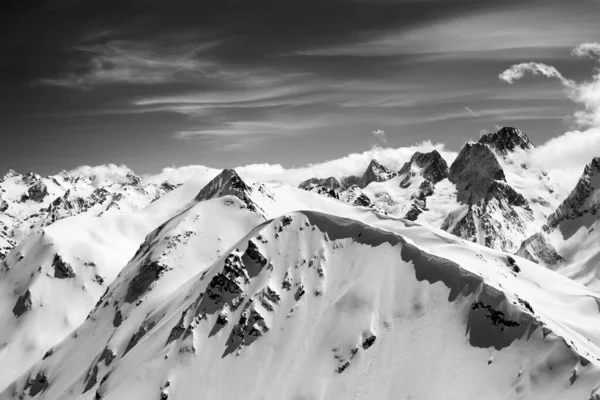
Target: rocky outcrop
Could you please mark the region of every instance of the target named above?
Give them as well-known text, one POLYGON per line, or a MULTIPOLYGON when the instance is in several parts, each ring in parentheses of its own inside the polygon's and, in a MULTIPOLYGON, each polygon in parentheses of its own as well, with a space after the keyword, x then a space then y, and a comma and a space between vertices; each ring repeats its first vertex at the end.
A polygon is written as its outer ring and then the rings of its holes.
POLYGON ((448 177, 450 181, 456 185, 458 192, 457 201, 468 204, 475 204, 484 199, 496 181, 506 181, 504 172, 493 152, 485 145, 478 143, 467 143, 463 148, 450 168, 448 177))
POLYGON ((48 195, 48 191, 47 187, 43 182, 39 181, 28 188, 27 194, 28 198, 36 202, 42 202, 44 198, 48 195))
POLYGON ((197 202, 219 197, 230 195, 238 197, 246 206, 250 210, 255 212, 258 210, 256 206, 253 202, 250 197, 252 190, 233 169, 225 169, 204 187, 198 194, 195 199, 197 202))
POLYGON ((298 188, 305 190, 310 190, 315 187, 320 187, 328 191, 332 190, 337 191, 342 190, 342 185, 338 179, 334 177, 327 178, 312 178, 304 181, 299 184, 298 188))
POLYGON ((518 148, 525 150, 528 150, 534 148, 533 144, 525 133, 518 129, 511 127, 504 127, 494 133, 489 133, 484 135, 480 138, 479 143, 488 145, 501 154, 506 154, 518 148))
POLYGON ((363 192, 357 185, 353 185, 346 191, 340 196, 340 199, 355 206, 370 207, 372 206, 372 202, 368 195, 363 192))
POLYGON ((561 264, 564 260, 562 256, 560 256, 547 238, 544 233, 539 232, 533 235, 525 240, 515 254, 531 261, 551 267, 561 264))
POLYGON ((32 306, 31 292, 28 290, 20 296, 17 301, 12 311, 15 317, 19 317, 29 310, 31 310, 32 306))
POLYGON ((6 212, 8 210, 9 206, 8 202, 4 200, 0 200, 0 212, 6 212))
POLYGON ((446 162, 437 150, 426 153, 417 152, 411 157, 410 161, 406 162, 401 169, 398 174, 402 179, 400 186, 405 187, 410 183, 410 178, 415 175, 419 174, 432 183, 435 184, 448 177, 449 170, 446 162))
POLYGON ((589 217, 589 222, 600 217, 600 157, 595 157, 584 169, 584 171, 575 188, 553 214, 548 217, 547 230, 551 230, 555 228, 562 222, 566 220, 573 220, 586 215, 589 217))
POLYGON ((60 255, 56 254, 53 259, 52 266, 54 269, 54 277, 60 279, 74 278, 76 275, 71 265, 63 261, 60 255))
POLYGON ((156 261, 148 260, 140 267, 138 272, 135 276, 129 283, 125 299, 126 303, 131 303, 135 302, 149 290, 154 283, 159 279, 166 267, 156 261))
POLYGON ((379 163, 377 160, 373 159, 369 164, 363 175, 360 179, 358 185, 361 189, 364 188, 373 182, 383 182, 393 178, 397 174, 391 171, 386 167, 379 163))

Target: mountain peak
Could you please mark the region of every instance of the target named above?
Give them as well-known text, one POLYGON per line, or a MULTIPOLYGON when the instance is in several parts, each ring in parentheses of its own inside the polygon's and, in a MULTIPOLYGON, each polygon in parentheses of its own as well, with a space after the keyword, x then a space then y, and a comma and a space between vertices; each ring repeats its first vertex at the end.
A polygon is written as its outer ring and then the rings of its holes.
POLYGON ((253 203, 249 196, 252 190, 241 178, 234 169, 225 169, 206 185, 198 194, 195 199, 197 201, 201 201, 223 196, 232 195, 237 197, 245 203, 250 210, 256 211, 256 207, 253 203))
POLYGON ((489 147, 480 143, 467 143, 463 148, 449 169, 449 179, 452 183, 456 184, 459 191, 458 198, 459 201, 471 204, 475 203, 484 198, 493 183, 498 180, 505 181, 505 174, 496 157, 489 147))
POLYGON ((494 133, 489 133, 482 136, 478 143, 486 144, 494 148, 499 152, 503 154, 513 151, 518 147, 524 150, 528 150, 534 148, 534 146, 526 134, 522 131, 513 127, 503 127, 494 133))
POLYGON ((391 171, 377 160, 372 158, 363 175, 359 187, 363 188, 373 182, 381 182, 386 181, 394 177, 396 173, 391 171))
POLYGON ((436 149, 427 153, 418 152, 414 153, 409 162, 405 163, 398 174, 401 175, 408 174, 411 170, 413 166, 415 166, 421 169, 421 173, 424 178, 430 181, 434 184, 448 177, 448 165, 441 155, 436 149))

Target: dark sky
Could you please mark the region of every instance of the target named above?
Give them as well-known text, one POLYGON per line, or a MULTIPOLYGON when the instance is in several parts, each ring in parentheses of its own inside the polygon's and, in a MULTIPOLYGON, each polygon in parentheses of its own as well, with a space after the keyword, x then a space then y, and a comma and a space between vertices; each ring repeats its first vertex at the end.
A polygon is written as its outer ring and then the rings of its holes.
POLYGON ((537 61, 556 66, 564 75, 577 80, 589 77, 594 64, 568 56, 572 48, 580 43, 600 40, 600 1, 481 1, 306 0, 248 1, 142 1, 10 0, 1 3, 0 30, 0 175, 12 168, 22 172, 54 173, 83 164, 125 163, 139 173, 151 173, 171 165, 202 164, 218 168, 253 163, 278 163, 288 166, 312 163, 366 150, 381 140, 371 132, 383 130, 389 146, 400 147, 430 139, 458 150, 465 140, 477 138, 481 130, 493 130, 498 125, 511 125, 526 130, 536 144, 565 132, 574 107, 557 81, 532 78, 513 86, 499 80, 498 74, 516 62, 537 61))

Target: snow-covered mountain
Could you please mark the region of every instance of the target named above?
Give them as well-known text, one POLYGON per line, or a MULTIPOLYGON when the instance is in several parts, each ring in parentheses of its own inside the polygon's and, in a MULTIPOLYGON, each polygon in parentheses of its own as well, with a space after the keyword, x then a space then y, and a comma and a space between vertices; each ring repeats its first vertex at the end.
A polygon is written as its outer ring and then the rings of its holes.
POLYGON ((127 213, 143 208, 175 187, 167 182, 160 184, 143 184, 140 178, 131 171, 124 171, 124 179, 114 180, 101 180, 91 176, 63 171, 58 175, 42 177, 34 173, 22 175, 11 170, 0 181, 0 259, 4 258, 14 245, 22 240, 30 233, 51 224, 60 219, 84 213, 99 215, 112 212, 127 213))
POLYGON ((553 213, 548 217, 547 222, 542 229, 523 243, 517 254, 526 258, 545 265, 562 273, 569 277, 596 288, 600 288, 599 269, 600 263, 600 157, 595 157, 585 168, 575 188, 553 213))
POLYGON ((600 159, 590 162, 572 194, 563 191, 528 155, 534 144, 518 129, 505 128, 466 145, 454 160, 445 160, 439 151, 414 153, 396 172, 373 159, 361 175, 309 179, 296 188, 283 182, 263 182, 246 178, 230 168, 210 177, 203 174, 176 188, 168 184, 145 184, 132 173, 118 182, 100 183, 84 175, 65 178, 10 174, 1 181, 0 220, 7 228, 0 231, 8 253, 0 263, 0 360, 0 399, 226 399, 431 399, 435 398, 544 399, 600 399, 600 294, 596 292, 600 159))
POLYGON ((298 187, 353 202, 356 197, 357 188, 343 184, 353 180, 360 181, 361 206, 370 205, 393 215, 430 224, 463 238, 493 248, 513 252, 518 250, 522 242, 540 229, 548 216, 558 206, 562 193, 557 193, 546 172, 536 165, 527 153, 534 146, 523 131, 505 126, 497 132, 483 135, 477 143, 467 143, 449 167, 437 150, 427 153, 416 152, 396 174, 373 160, 360 180, 356 177, 313 179, 304 182, 298 187), (373 165, 377 166, 378 173, 373 173, 373 165))

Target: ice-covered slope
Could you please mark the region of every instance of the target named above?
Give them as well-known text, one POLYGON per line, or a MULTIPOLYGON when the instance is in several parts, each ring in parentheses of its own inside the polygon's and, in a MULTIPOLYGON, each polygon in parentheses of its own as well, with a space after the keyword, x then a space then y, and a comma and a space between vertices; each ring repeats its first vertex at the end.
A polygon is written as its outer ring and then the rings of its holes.
POLYGON ((595 157, 585 168, 576 186, 569 195, 547 219, 547 224, 537 233, 523 243, 517 254, 550 267, 571 278, 596 288, 600 288, 598 273, 600 262, 600 157, 595 157))

